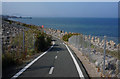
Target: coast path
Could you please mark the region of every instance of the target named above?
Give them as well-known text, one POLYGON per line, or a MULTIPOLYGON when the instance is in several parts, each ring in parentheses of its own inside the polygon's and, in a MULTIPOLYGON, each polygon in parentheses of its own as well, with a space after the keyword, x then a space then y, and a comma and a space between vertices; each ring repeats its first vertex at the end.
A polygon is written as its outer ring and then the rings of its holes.
POLYGON ((79 79, 80 77, 84 78, 82 77, 88 77, 87 73, 86 72, 81 63, 73 51, 74 50, 72 50, 65 44, 60 40, 56 38, 53 38, 55 43, 53 47, 47 52, 36 61, 31 65, 29 64, 26 66, 30 66, 26 69, 24 68, 16 74, 11 78, 19 78, 19 79, 23 78, 27 79, 26 78, 47 77, 75 77, 79 79))

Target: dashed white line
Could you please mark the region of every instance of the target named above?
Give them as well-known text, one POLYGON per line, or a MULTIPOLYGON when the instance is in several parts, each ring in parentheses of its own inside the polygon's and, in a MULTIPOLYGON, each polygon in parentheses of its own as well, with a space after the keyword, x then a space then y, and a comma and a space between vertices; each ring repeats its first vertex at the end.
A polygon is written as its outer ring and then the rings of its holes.
POLYGON ((53 73, 54 67, 51 67, 49 73, 50 74, 52 74, 53 73))
POLYGON ((69 52, 73 60, 78 72, 80 78, 81 76, 82 78, 83 79, 84 79, 84 76, 77 62, 72 53, 66 44, 62 43, 65 45, 69 52))
POLYGON ((59 53, 59 51, 56 52, 59 53))
POLYGON ((55 56, 55 59, 57 59, 57 56, 55 56))
POLYGON ((44 55, 50 50, 52 49, 55 43, 54 41, 53 44, 47 51, 43 53, 39 56, 36 58, 26 66, 13 76, 11 79, 15 79, 19 76, 28 68, 33 64, 40 58, 44 55))

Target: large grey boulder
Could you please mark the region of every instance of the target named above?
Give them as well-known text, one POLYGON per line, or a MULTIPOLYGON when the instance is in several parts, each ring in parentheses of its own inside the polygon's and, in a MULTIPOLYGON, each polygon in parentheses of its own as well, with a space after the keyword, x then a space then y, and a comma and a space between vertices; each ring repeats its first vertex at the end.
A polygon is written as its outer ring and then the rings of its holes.
POLYGON ((120 78, 120 73, 117 75, 118 79, 120 78))
POLYGON ((103 59, 100 59, 96 60, 95 64, 97 67, 101 66, 102 60, 103 62, 103 59))
MULTIPOLYGON (((112 57, 113 58, 107 58, 109 59, 105 60, 105 69, 108 70, 116 70, 116 62, 117 60, 116 59, 112 57)), ((102 63, 103 65, 103 62, 102 63)))

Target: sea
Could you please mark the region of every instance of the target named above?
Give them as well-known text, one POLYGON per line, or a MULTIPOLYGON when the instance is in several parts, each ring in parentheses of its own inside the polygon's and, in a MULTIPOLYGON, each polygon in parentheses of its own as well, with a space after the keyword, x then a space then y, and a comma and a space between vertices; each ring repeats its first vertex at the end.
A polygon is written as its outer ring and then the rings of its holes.
POLYGON ((107 36, 108 41, 111 40, 112 40, 117 43, 119 43, 118 40, 118 18, 86 18, 70 17, 32 17, 32 19, 26 19, 18 18, 20 19, 16 18, 18 19, 13 18, 15 19, 9 19, 11 20, 18 21, 24 23, 31 24, 35 25, 40 26, 44 25, 45 28, 50 28, 62 30, 65 32, 81 33, 82 34, 87 35, 96 36, 102 39, 103 39, 104 36, 107 36))

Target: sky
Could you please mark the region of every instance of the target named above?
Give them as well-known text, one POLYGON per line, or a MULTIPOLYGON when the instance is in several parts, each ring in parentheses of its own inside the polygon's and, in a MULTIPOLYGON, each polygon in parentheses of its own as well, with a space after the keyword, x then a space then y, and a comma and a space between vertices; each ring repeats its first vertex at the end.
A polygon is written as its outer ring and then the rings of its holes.
POLYGON ((3 2, 29 2, 27 1, 32 2, 119 2, 120 0, 0 0, 3 2))
POLYGON ((102 17, 107 18, 117 18, 118 16, 118 2, 3 2, 2 5, 2 14, 5 15, 12 15, 23 16, 40 17, 97 17, 104 18, 102 17))

